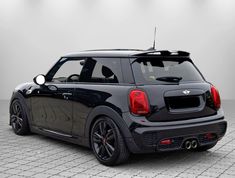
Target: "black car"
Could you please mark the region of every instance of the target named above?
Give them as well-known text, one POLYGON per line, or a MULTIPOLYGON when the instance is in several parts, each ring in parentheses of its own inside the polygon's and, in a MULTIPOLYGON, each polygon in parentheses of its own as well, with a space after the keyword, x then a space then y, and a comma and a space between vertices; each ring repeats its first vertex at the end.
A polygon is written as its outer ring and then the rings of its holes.
POLYGON ((96 157, 102 164, 109 165, 119 164, 127 160, 130 153, 149 153, 184 149, 198 151, 204 151, 213 147, 225 134, 227 125, 221 105, 219 93, 213 85, 205 80, 190 58, 189 53, 182 51, 171 52, 167 51, 145 50, 116 49, 112 50, 101 50, 85 51, 74 54, 65 55, 52 67, 46 75, 39 75, 34 78, 34 82, 20 85, 14 90, 10 103, 10 124, 17 135, 24 135, 30 132, 41 134, 92 148, 96 157))

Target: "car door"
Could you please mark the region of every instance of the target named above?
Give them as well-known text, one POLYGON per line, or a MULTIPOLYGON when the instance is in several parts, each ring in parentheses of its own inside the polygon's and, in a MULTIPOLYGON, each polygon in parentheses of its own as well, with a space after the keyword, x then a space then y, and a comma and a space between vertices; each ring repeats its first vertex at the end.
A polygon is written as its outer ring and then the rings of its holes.
POLYGON ((32 108, 32 112, 33 120, 36 126, 40 127, 47 130, 63 134, 67 134, 71 135, 71 133, 73 122, 73 95, 75 83, 78 82, 83 63, 86 59, 74 58, 63 58, 57 62, 54 67, 50 70, 46 76, 46 82, 43 86, 39 86, 35 92, 34 90, 34 95, 31 100, 32 108))

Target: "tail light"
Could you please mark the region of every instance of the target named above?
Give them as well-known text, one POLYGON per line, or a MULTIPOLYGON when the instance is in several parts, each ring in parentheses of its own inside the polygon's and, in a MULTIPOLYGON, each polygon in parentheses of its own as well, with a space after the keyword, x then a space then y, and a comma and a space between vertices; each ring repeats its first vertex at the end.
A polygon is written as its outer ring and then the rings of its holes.
POLYGON ((220 96, 218 91, 215 87, 215 86, 212 85, 211 88, 211 94, 214 104, 215 108, 218 109, 220 108, 221 104, 220 96))
POLYGON ((141 90, 132 90, 129 95, 130 105, 130 109, 131 113, 135 114, 136 115, 147 115, 150 111, 149 104, 147 96, 145 92, 141 90))

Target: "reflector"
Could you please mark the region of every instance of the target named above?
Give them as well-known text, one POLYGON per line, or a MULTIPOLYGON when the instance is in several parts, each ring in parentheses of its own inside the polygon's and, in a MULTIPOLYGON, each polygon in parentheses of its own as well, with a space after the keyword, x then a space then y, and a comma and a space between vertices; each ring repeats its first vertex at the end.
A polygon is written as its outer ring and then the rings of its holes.
POLYGON ((164 139, 166 140, 161 140, 160 143, 162 145, 167 145, 172 144, 172 140, 170 139, 164 139))

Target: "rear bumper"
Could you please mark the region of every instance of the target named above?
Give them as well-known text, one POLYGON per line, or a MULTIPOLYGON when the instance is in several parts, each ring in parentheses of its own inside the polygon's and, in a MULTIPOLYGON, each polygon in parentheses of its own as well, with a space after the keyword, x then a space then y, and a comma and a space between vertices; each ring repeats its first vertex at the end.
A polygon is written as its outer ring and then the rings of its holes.
POLYGON ((196 139, 199 146, 209 145, 210 144, 214 144, 223 137, 226 131, 227 127, 227 122, 222 118, 212 121, 196 123, 175 125, 166 126, 142 127, 137 127, 131 131, 132 135, 132 138, 127 138, 127 145, 131 152, 136 153, 148 153, 162 151, 168 151, 175 150, 184 149, 184 144, 185 140, 192 139, 196 139), (168 145, 160 145, 160 141, 166 139, 172 139, 172 144, 168 145), (215 138, 206 140, 204 136, 207 133, 213 133, 215 136, 215 138))

